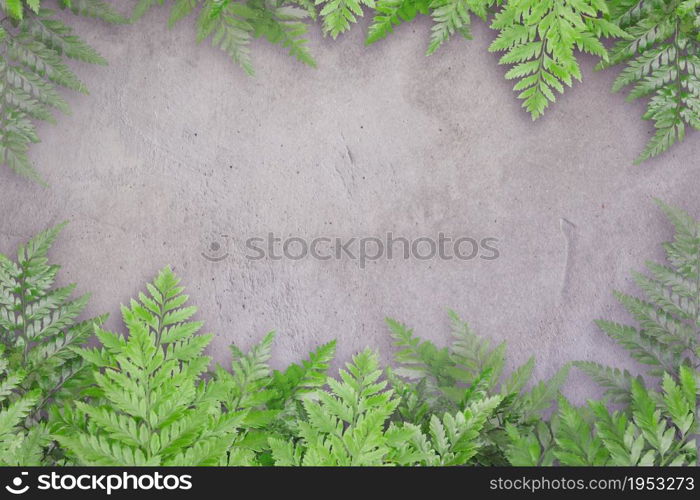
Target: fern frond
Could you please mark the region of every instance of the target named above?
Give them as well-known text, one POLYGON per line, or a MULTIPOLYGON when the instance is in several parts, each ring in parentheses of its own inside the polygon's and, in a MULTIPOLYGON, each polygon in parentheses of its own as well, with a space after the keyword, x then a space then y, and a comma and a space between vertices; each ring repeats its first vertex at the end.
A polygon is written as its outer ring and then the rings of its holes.
POLYGON ((412 330, 393 320, 387 320, 399 351, 394 355, 399 367, 389 374, 393 387, 403 397, 398 412, 405 417, 410 416, 412 423, 422 426, 427 424, 433 415, 463 411, 472 403, 490 397, 499 397, 499 403, 495 412, 497 416, 484 423, 484 442, 478 451, 480 463, 497 464, 508 463, 503 442, 507 441, 506 422, 517 422, 531 427, 540 417, 542 413, 550 408, 567 376, 567 366, 550 380, 541 382, 529 391, 524 390, 533 374, 534 362, 532 358, 512 372, 510 376, 504 379, 503 374, 505 363, 505 343, 492 347, 488 340, 480 338, 454 312, 450 311, 454 341, 449 348, 438 348, 429 341, 423 341, 414 335, 412 330))
MULTIPOLYGON (((618 292, 614 295, 639 324, 638 328, 609 321, 600 320, 595 323, 609 336, 630 352, 634 359, 650 366, 649 376, 660 377, 667 373, 678 380, 682 366, 700 366, 700 354, 698 350, 700 319, 700 224, 682 210, 657 202, 676 229, 674 241, 664 244, 668 261, 668 266, 651 263, 647 264, 651 276, 636 274, 635 279, 641 290, 646 294, 647 301, 618 292)), ((623 402, 629 401, 633 379, 629 373, 579 362, 578 366, 604 386, 614 401, 623 402)))
POLYGON ((164 0, 138 0, 132 11, 130 19, 131 22, 135 22, 139 20, 152 8, 157 5, 163 5, 164 0))
POLYGON ((526 421, 539 418, 543 412, 549 410, 556 401, 560 393, 562 387, 567 380, 570 369, 570 365, 567 364, 558 370, 551 378, 541 381, 534 385, 531 390, 523 394, 519 399, 518 405, 523 413, 522 418, 526 421))
POLYGON ((311 67, 316 67, 316 63, 307 46, 308 41, 305 37, 308 32, 308 26, 302 21, 309 17, 309 11, 303 8, 284 5, 261 11, 261 19, 254 24, 256 37, 265 37, 271 44, 277 44, 289 50, 289 54, 301 62, 311 67))
POLYGON ((575 54, 577 50, 598 56, 605 60, 608 56, 605 48, 598 38, 602 33, 603 27, 594 21, 607 14, 606 3, 595 0, 584 0, 573 2, 561 2, 554 0, 510 0, 494 19, 490 27, 499 31, 499 35, 488 50, 495 52, 505 52, 498 63, 512 66, 505 76, 508 80, 518 80, 514 87, 525 108, 534 120, 540 117, 548 106, 556 100, 555 93, 563 93, 566 86, 572 86, 574 80, 581 80, 581 71, 575 54))
POLYGON ((205 4, 200 13, 198 21, 197 41, 201 41, 210 37, 212 45, 224 51, 230 58, 250 75, 255 74, 250 53, 250 45, 254 28, 245 16, 238 16, 231 6, 227 9, 222 9, 214 12, 212 4, 205 4))
POLYGON ((525 428, 508 422, 505 427, 507 440, 504 446, 509 465, 523 467, 528 466, 532 467, 537 466, 551 466, 555 462, 553 436, 549 425, 543 421, 539 421, 533 429, 525 428))
MULTIPOLYGON (((39 141, 34 120, 54 122, 53 110, 69 112, 68 106, 57 90, 62 87, 87 94, 87 89, 64 60, 71 59, 94 64, 107 64, 98 52, 74 34, 69 26, 54 17, 54 11, 37 8, 16 16, 14 23, 7 19, 0 22, 0 165, 6 165, 17 173, 43 185, 42 179, 29 160, 28 153, 30 145, 39 141)), ((61 2, 61 6, 70 8, 75 13, 100 18, 114 23, 125 21, 109 5, 99 0, 74 0, 61 2)))
POLYGON ((470 23, 471 24, 470 0, 433 0, 431 3, 433 23, 431 38, 426 55, 431 55, 445 42, 453 35, 457 33, 461 34, 465 39, 471 39, 470 23))
POLYGON ((286 464, 319 465, 382 465, 391 450, 385 430, 386 423, 397 407, 398 401, 391 390, 386 390, 387 381, 379 381, 382 372, 375 354, 367 350, 353 357, 352 363, 348 363, 345 370, 340 370, 340 381, 329 377, 327 381, 329 392, 319 389, 315 390, 315 397, 304 399, 303 404, 307 419, 298 425, 300 441, 293 446, 283 446, 277 441, 272 440, 273 456, 286 464))
POLYGON ((172 6, 169 17, 168 22, 169 27, 174 26, 178 22, 188 16, 194 11, 198 4, 198 0, 175 0, 172 6))
POLYGON ((39 424, 26 429, 23 422, 33 411, 40 398, 40 394, 36 391, 24 395, 8 404, 0 405, 0 465, 7 466, 17 466, 40 465, 43 457, 43 450, 47 443, 48 437, 44 424, 39 424))
POLYGON ((271 382, 271 369, 268 363, 271 356, 271 349, 275 336, 274 332, 269 332, 260 343, 251 348, 250 352, 245 354, 233 344, 230 346, 233 356, 230 374, 221 370, 217 372, 220 377, 225 377, 225 383, 228 394, 226 401, 228 408, 234 411, 253 407, 260 402, 258 392, 264 390, 271 382))
POLYGON ((457 33, 467 39, 471 38, 470 26, 473 13, 485 20, 491 7, 501 1, 495 0, 379 0, 376 4, 374 17, 365 43, 370 44, 386 37, 393 31, 394 27, 405 22, 410 22, 419 14, 430 15, 434 23, 431 30, 431 38, 425 55, 431 55, 436 51, 450 38, 457 33))
POLYGON ((76 407, 81 419, 65 418, 62 424, 57 426, 53 436, 78 462, 87 465, 217 465, 223 462, 243 420, 243 415, 234 411, 223 417, 222 403, 214 386, 200 379, 210 360, 202 352, 211 339, 211 335, 195 335, 203 324, 190 320, 196 309, 187 305, 179 279, 166 267, 147 287, 149 294, 140 293, 139 300, 132 300, 129 307, 122 307, 122 316, 130 334, 124 338, 97 329, 98 337, 104 341, 99 357, 87 350, 78 350, 88 362, 98 359, 99 364, 94 366, 92 400, 77 403, 76 407))
POLYGON ((275 400, 269 402, 267 406, 280 407, 293 400, 302 400, 319 388, 325 386, 329 364, 335 356, 336 341, 332 341, 319 347, 316 351, 310 353, 309 358, 300 364, 293 363, 282 372, 275 369, 270 386, 277 394, 275 400))
POLYGON ((59 4, 61 8, 70 10, 74 14, 102 20, 108 23, 115 24, 125 24, 130 21, 114 8, 109 1, 103 0, 59 0, 59 4))
POLYGON ((622 370, 605 366, 594 362, 574 362, 573 365, 580 369, 590 377, 599 385, 605 389, 612 402, 626 404, 630 403, 630 397, 631 385, 634 378, 627 370, 622 370))
POLYGON ((393 30, 397 26, 405 22, 410 22, 419 14, 428 15, 430 11, 430 0, 377 0, 375 7, 375 11, 372 23, 369 28, 366 43, 371 44, 387 37, 393 30))
POLYGON ((629 34, 612 48, 609 60, 601 62, 599 69, 618 64, 626 65, 613 85, 613 92, 632 86, 628 100, 650 97, 643 119, 653 121, 656 132, 637 159, 636 164, 665 152, 675 143, 683 141, 687 128, 700 128, 700 25, 697 20, 700 15, 700 4, 692 0, 669 2, 661 2, 653 0, 638 0, 634 2, 615 2, 610 21, 629 34))
POLYGON ((31 12, 38 13, 40 9, 41 0, 0 0, 0 13, 14 20, 22 20, 25 16, 25 10, 29 15, 31 12))
POLYGON ((610 465, 627 466, 652 465, 660 466, 677 465, 695 465, 697 461, 697 450, 694 435, 696 423, 697 402, 695 378, 689 368, 683 367, 680 387, 669 374, 664 375, 663 394, 645 388, 638 380, 632 382, 630 416, 616 411, 612 413, 600 402, 591 402, 590 406, 596 418, 596 432, 610 455, 610 465))
POLYGON ((52 288, 59 267, 48 263, 48 251, 65 224, 61 224, 36 236, 18 248, 17 263, 0 254, 0 342, 5 346, 9 369, 23 373, 20 394, 39 389, 40 396, 32 413, 36 414, 49 402, 60 402, 73 397, 75 393, 71 391, 71 381, 82 373, 82 362, 74 350, 89 338, 93 325, 102 323, 106 317, 98 317, 82 322, 76 321, 87 304, 88 295, 73 299, 74 285, 61 288, 52 288))
POLYGON ((442 421, 434 414, 429 424, 430 436, 436 459, 433 463, 429 463, 425 465, 439 465, 443 466, 468 464, 476 454, 484 443, 481 439, 481 433, 488 420, 492 417, 501 402, 501 396, 496 396, 471 404, 464 412, 460 412, 453 416, 448 413, 444 415, 442 421))
POLYGON ((458 370, 452 370, 453 375, 457 378, 467 382, 474 379, 481 374, 488 371, 487 389, 491 390, 495 388, 501 377, 505 363, 506 344, 502 343, 491 349, 490 342, 477 336, 472 330, 467 323, 461 320, 454 311, 448 311, 452 324, 452 334, 455 339, 450 349, 452 358, 459 367, 458 370))
POLYGON ((72 299, 75 285, 58 288, 53 287, 59 266, 49 264, 47 253, 65 224, 61 224, 38 235, 18 248, 16 262, 0 253, 0 462, 5 465, 49 465, 55 457, 50 453, 44 454, 50 440, 46 422, 49 408, 62 408, 77 397, 86 377, 83 362, 73 350, 88 340, 93 324, 100 324, 106 317, 100 317, 82 322, 76 320, 87 304, 87 296, 72 299))
POLYGON ((316 6, 322 6, 320 12, 320 16, 323 20, 322 27, 324 34, 329 35, 334 39, 339 35, 349 29, 351 24, 356 22, 358 17, 363 17, 363 6, 371 8, 375 8, 375 0, 315 0, 316 6))
MULTIPOLYGON (((288 49, 290 55, 305 64, 315 68, 316 64, 307 46, 308 27, 304 21, 309 18, 316 19, 316 11, 312 0, 177 0, 171 3, 170 17, 168 22, 170 27, 197 11, 197 42, 209 40, 213 46, 222 50, 249 75, 254 74, 250 45, 253 38, 264 38, 271 43, 288 49)), ((132 20, 137 20, 155 5, 164 5, 164 0, 139 0, 132 13, 132 20)))
POLYGON ((559 408, 556 419, 556 425, 555 438, 556 446, 554 454, 562 466, 601 466, 606 465, 609 455, 600 438, 593 434, 591 425, 582 415, 581 410, 574 407, 564 398, 559 399, 559 408))

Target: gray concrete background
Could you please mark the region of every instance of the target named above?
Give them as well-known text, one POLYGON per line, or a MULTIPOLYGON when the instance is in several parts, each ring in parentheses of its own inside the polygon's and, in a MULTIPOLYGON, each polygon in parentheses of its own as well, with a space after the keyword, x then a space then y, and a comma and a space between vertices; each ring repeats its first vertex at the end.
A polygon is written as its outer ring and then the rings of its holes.
MULTIPOLYGON (((388 315, 411 325, 422 335, 444 345, 450 338, 446 308, 455 309, 482 335, 497 341, 507 340, 512 365, 536 354, 538 378, 549 375, 569 359, 588 359, 630 367, 628 357, 592 325, 595 318, 628 319, 611 297, 612 288, 634 291, 629 272, 663 256, 660 243, 672 236, 672 229, 651 200, 656 196, 700 216, 697 200, 700 140, 696 133, 663 157, 636 167, 631 163, 654 130, 640 120, 644 103, 628 104, 608 91, 616 72, 593 73, 594 60, 584 58, 584 82, 571 89, 535 124, 521 109, 494 56, 485 50, 495 34, 478 22, 471 42, 455 39, 430 59, 423 56, 431 24, 425 19, 400 28, 392 38, 369 48, 362 44, 367 20, 336 41, 322 38, 314 26, 310 44, 319 64, 317 71, 300 65, 280 49, 259 41, 253 45, 257 78, 249 78, 216 49, 195 43, 191 21, 166 30, 167 11, 156 9, 137 25, 117 27, 73 19, 78 31, 110 60, 109 68, 76 67, 93 93, 88 97, 68 95, 74 113, 40 129, 41 142, 30 154, 50 188, 42 188, 1 170, 0 252, 11 252, 19 242, 60 221, 71 221, 51 253, 62 266, 61 282, 78 282, 80 292, 93 291, 89 313, 110 312, 109 327, 119 329, 118 309, 167 263, 180 275, 214 339, 210 353, 225 362, 230 341, 247 348, 271 328, 278 331, 274 365, 300 360, 316 344, 338 337, 340 361, 368 345, 379 349, 388 361, 391 343, 382 319, 388 315), (377 236, 389 232, 407 237, 447 234, 499 238, 500 259, 493 261, 378 261, 362 271, 354 261, 249 261, 242 258, 241 241, 270 233, 300 236, 377 236), (219 263, 202 258, 215 240, 231 255, 219 263)), ((566 391, 578 401, 596 392, 583 377, 576 374, 566 391)))

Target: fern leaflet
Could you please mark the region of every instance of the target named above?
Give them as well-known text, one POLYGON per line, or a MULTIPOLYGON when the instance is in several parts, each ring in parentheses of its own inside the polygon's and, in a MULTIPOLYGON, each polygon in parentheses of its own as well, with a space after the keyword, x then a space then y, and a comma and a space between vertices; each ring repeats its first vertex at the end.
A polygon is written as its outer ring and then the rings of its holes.
POLYGON ((696 0, 637 0, 639 1, 619 0, 611 2, 611 16, 613 21, 629 35, 629 39, 619 41, 612 50, 609 60, 602 62, 598 67, 603 68, 618 64, 626 64, 612 87, 615 92, 631 86, 628 100, 650 97, 644 119, 653 121, 656 132, 637 159, 638 163, 660 154, 684 139, 687 127, 700 129, 700 3, 696 0))
POLYGON ((555 92, 563 93, 566 86, 572 86, 574 80, 581 80, 581 71, 575 54, 577 50, 607 59, 607 51, 599 39, 599 35, 621 32, 609 23, 602 24, 600 20, 607 12, 606 2, 600 0, 510 0, 494 18, 491 27, 501 32, 488 50, 496 52, 506 52, 500 59, 500 64, 513 65, 505 75, 508 80, 517 80, 514 88, 533 120, 539 118, 548 106, 556 100, 555 92))
MULTIPOLYGON (((58 92, 59 87, 87 94, 87 89, 66 63, 65 59, 73 59, 92 64, 106 64, 105 60, 92 48, 72 33, 72 29, 56 17, 53 11, 43 8, 23 13, 19 11, 0 22, 0 165, 6 165, 19 174, 39 183, 44 183, 28 157, 30 144, 40 142, 36 130, 35 120, 54 122, 53 111, 69 112, 68 105, 58 92)), ((123 18, 100 0, 63 0, 60 5, 76 13, 101 18, 110 22, 124 22, 123 18)), ((21 6, 20 2, 15 0, 14 4, 21 6)))
MULTIPOLYGON (((305 64, 315 67, 316 63, 307 46, 308 27, 304 21, 309 18, 316 19, 316 10, 309 0, 247 0, 243 1, 225 0, 173 0, 171 8, 169 22, 170 27, 199 9, 197 16, 197 41, 211 40, 212 45, 223 51, 248 74, 253 75, 254 70, 250 49, 250 44, 253 38, 263 38, 288 50, 290 55, 305 64)), ((132 19, 137 20, 156 4, 163 5, 164 0, 140 0, 132 14, 132 19)))
POLYGON ((222 413, 220 391, 218 384, 199 379, 211 360, 201 353, 211 339, 211 335, 194 335, 203 325, 199 322, 189 321, 196 308, 185 306, 187 297, 174 274, 166 267, 148 287, 149 294, 140 293, 138 301, 132 299, 130 307, 122 307, 122 316, 130 333, 125 337, 98 328, 95 332, 103 347, 97 349, 82 348, 76 351, 94 365, 94 383, 88 400, 75 402, 77 417, 68 412, 55 427, 54 436, 77 462, 86 465, 218 465, 227 461, 229 448, 245 418, 245 412, 222 413))

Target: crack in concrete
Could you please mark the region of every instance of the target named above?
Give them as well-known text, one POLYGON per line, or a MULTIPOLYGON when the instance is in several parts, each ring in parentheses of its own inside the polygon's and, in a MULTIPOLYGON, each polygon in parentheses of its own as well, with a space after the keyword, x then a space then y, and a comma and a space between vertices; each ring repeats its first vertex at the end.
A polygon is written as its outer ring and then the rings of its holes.
POLYGON ((355 162, 354 157, 347 143, 347 141, 342 131, 340 131, 340 135, 345 151, 342 156, 350 161, 348 166, 344 161, 342 171, 338 164, 334 163, 334 169, 340 178, 348 198, 352 198, 352 194, 356 183, 354 170, 355 166, 355 162))
POLYGON ((573 271, 572 271, 574 255, 574 251, 576 236, 576 225, 567 219, 565 218, 560 218, 560 228, 565 240, 565 265, 560 292, 560 300, 567 300, 568 298, 573 271))
MULTIPOLYGON (((352 152, 342 131, 340 133, 343 143, 344 147, 345 145, 346 154, 352 166, 355 166, 355 161, 352 152)), ((353 177, 354 179, 354 174, 353 177)))

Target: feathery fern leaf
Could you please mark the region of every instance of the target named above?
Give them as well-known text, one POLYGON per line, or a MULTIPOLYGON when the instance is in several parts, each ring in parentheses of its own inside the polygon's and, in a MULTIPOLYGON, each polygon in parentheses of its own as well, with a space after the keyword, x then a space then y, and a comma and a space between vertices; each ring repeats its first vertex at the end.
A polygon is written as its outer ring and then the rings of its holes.
POLYGON ((434 22, 431 32, 431 38, 425 55, 431 55, 436 51, 451 37, 457 33, 467 39, 471 38, 470 26, 472 13, 485 20, 486 20, 490 7, 500 2, 496 0, 378 0, 375 7, 375 14, 369 30, 366 42, 370 44, 387 37, 399 24, 413 20, 418 14, 431 15, 434 22))
POLYGON ((374 16, 367 35, 366 43, 371 44, 385 38, 393 31, 394 27, 406 22, 411 22, 418 14, 429 15, 430 0, 378 0, 376 3, 374 16))
MULTIPOLYGON (((305 64, 315 67, 316 63, 308 49, 306 36, 308 29, 305 19, 316 17, 316 10, 310 0, 245 0, 241 1, 229 0, 172 0, 169 22, 171 26, 198 10, 197 19, 197 41, 210 40, 213 46, 221 49, 250 75, 255 74, 250 51, 250 43, 253 38, 264 38, 270 42, 288 49, 290 55, 305 64)), ((132 20, 140 19, 152 6, 164 4, 164 0, 140 0, 132 13, 132 20)))
POLYGON ((330 35, 334 40, 340 34, 350 29, 350 25, 356 22, 358 17, 363 16, 363 6, 371 8, 375 8, 375 0, 315 0, 316 6, 321 6, 320 15, 323 21, 322 27, 324 34, 330 35))
POLYGON ((16 20, 22 20, 25 15, 25 10, 36 13, 39 13, 41 0, 0 0, 0 12, 5 14, 9 17, 16 20))
POLYGON ((403 416, 414 415, 417 419, 414 423, 420 426, 427 425, 432 415, 464 410, 471 402, 487 397, 500 396, 499 405, 494 414, 499 417, 485 423, 484 432, 488 441, 479 451, 481 463, 502 464, 508 462, 503 450, 508 440, 505 421, 534 427, 543 412, 551 407, 568 375, 567 366, 549 380, 538 383, 530 391, 524 390, 531 377, 534 366, 534 358, 518 368, 507 378, 502 377, 505 364, 505 343, 492 348, 487 340, 479 338, 454 312, 450 312, 455 340, 449 348, 437 348, 433 343, 419 339, 405 326, 392 320, 387 320, 399 351, 394 355, 398 366, 393 372, 397 377, 391 379, 395 388, 403 397, 398 409, 403 416), (401 378, 405 379, 408 383, 402 383, 401 378))
POLYGON ((632 381, 635 379, 629 371, 605 366, 594 362, 589 362, 577 361, 572 364, 579 368, 599 385, 604 388, 611 401, 615 403, 628 403, 631 390, 632 381))
POLYGON ((637 465, 697 465, 697 449, 694 435, 698 433, 697 420, 697 388, 694 376, 689 368, 682 367, 680 373, 680 385, 669 375, 663 376, 663 394, 645 388, 638 380, 632 383, 631 417, 617 411, 612 413, 600 402, 590 404, 597 418, 596 430, 610 454, 610 465, 632 466, 637 465))
POLYGON ((316 67, 316 63, 307 46, 308 41, 305 37, 308 31, 308 27, 303 21, 311 16, 306 8, 290 5, 285 5, 278 3, 259 10, 258 19, 254 26, 254 36, 263 37, 273 44, 278 44, 284 48, 288 49, 289 55, 308 66, 316 67))
POLYGON ((43 448, 49 441, 45 423, 47 411, 52 405, 60 407, 73 400, 86 382, 87 375, 82 360, 73 350, 89 339, 93 324, 103 322, 105 316, 82 322, 76 321, 87 303, 88 295, 72 298, 75 285, 58 288, 52 288, 60 266, 48 264, 47 253, 64 225, 60 225, 36 236, 18 249, 16 262, 0 253, 0 380, 0 455, 7 465, 39 465, 44 456, 43 448))
POLYGON ((431 38, 426 54, 431 55, 441 47, 450 37, 456 33, 460 34, 466 39, 471 39, 471 32, 470 28, 471 20, 471 14, 473 13, 485 20, 487 15, 487 10, 491 5, 495 3, 495 0, 432 0, 430 6, 432 10, 431 16, 434 22, 432 29, 431 38))
POLYGON ((269 439, 289 440, 296 434, 296 423, 303 417, 301 403, 306 396, 325 385, 328 365, 335 353, 335 342, 322 345, 300 364, 292 363, 284 372, 270 370, 269 363, 274 334, 270 332, 262 341, 245 353, 235 346, 231 346, 233 357, 230 372, 220 367, 216 369, 215 378, 220 387, 223 405, 227 412, 245 412, 244 426, 230 451, 229 465, 272 465, 269 439))
POLYGON ((555 92, 563 93, 566 86, 572 86, 574 79, 581 80, 581 71, 575 54, 577 50, 607 59, 607 51, 598 38, 605 34, 619 34, 620 30, 610 23, 600 22, 607 13, 606 1, 601 0, 510 0, 494 18, 491 27, 501 32, 488 49, 495 52, 506 52, 500 59, 500 64, 513 65, 505 75, 508 80, 518 80, 514 87, 523 101, 523 106, 535 120, 542 115, 547 107, 556 100, 555 92))
POLYGON ((189 321, 197 309, 185 305, 187 298, 171 270, 166 267, 148 287, 149 294, 140 293, 138 301, 132 300, 129 307, 122 307, 122 315, 129 332, 126 337, 97 328, 95 332, 103 347, 97 349, 82 348, 76 350, 94 365, 94 385, 89 392, 91 399, 75 402, 77 418, 69 415, 53 428, 55 437, 77 463, 88 465, 218 465, 227 459, 228 450, 245 418, 244 412, 223 413, 221 405, 221 390, 215 382, 207 382, 200 378, 210 361, 202 352, 211 339, 211 335, 194 335, 202 326, 201 322, 189 321))
MULTIPOLYGON (((638 361, 649 366, 648 375, 658 378, 667 374, 678 380, 682 366, 700 368, 700 224, 683 211, 657 202, 676 229, 674 241, 664 244, 669 266, 647 263, 650 276, 639 274, 635 275, 637 283, 648 299, 642 300, 617 291, 615 295, 638 323, 637 327, 601 320, 596 323, 605 333, 630 352, 631 356, 638 361)), ((634 379, 629 373, 580 362, 575 364, 592 376, 607 389, 607 393, 615 402, 630 403, 634 379)))
MULTIPOLYGON (((72 29, 56 17, 53 11, 42 8, 6 18, 0 21, 0 165, 7 165, 17 173, 37 182, 44 183, 28 158, 30 144, 40 142, 36 132, 35 120, 54 122, 53 112, 57 110, 66 113, 70 112, 68 106, 58 91, 61 87, 84 93, 88 90, 66 63, 65 59, 73 59, 93 64, 106 64, 105 60, 91 47, 72 33, 72 29)), ((125 21, 105 3, 99 0, 63 0, 60 4, 76 13, 101 18, 110 22, 125 21)))
POLYGON ((631 381, 631 393, 629 411, 625 412, 615 411, 611 413, 601 401, 590 401, 587 408, 575 408, 565 400, 561 401, 552 426, 555 430, 556 447, 554 452, 560 465, 573 466, 587 465, 592 466, 610 465, 617 466, 644 466, 695 465, 697 461, 696 435, 698 430, 697 413, 697 386, 694 373, 690 368, 682 366, 679 373, 680 383, 668 374, 663 374, 662 393, 647 389, 638 378, 631 381))
POLYGON ((105 0, 58 0, 59 6, 63 9, 69 10, 74 14, 97 19, 113 24, 124 24, 128 23, 128 19, 114 9, 110 2, 105 0))
MULTIPOLYGON (((7 466, 19 466, 40 465, 43 457, 43 448, 48 440, 48 434, 43 424, 32 425, 28 428, 24 425, 27 418, 35 409, 41 397, 40 391, 36 390, 28 392, 22 386, 24 375, 18 372, 11 373, 8 368, 9 363, 4 357, 0 357, 0 465, 7 466)), ((0 356, 4 356, 4 347, 0 346, 0 356)))
POLYGON ((553 439, 552 432, 547 422, 539 421, 534 428, 522 427, 512 423, 507 423, 505 428, 508 439, 504 445, 506 456, 510 465, 517 466, 552 466, 555 460, 553 439))
POLYGON ((629 35, 628 39, 619 41, 612 50, 609 59, 602 62, 599 69, 619 64, 625 65, 613 86, 613 91, 619 91, 626 87, 632 87, 628 97, 629 101, 650 96, 644 119, 653 121, 657 131, 637 159, 638 163, 660 154, 684 139, 688 127, 700 129, 700 3, 695 0, 616 0, 611 2, 611 20, 629 35))
POLYGON ((307 397, 312 396, 315 390, 324 386, 326 382, 329 364, 335 356, 336 340, 319 346, 316 351, 309 354, 309 358, 300 364, 292 363, 283 371, 274 370, 270 386, 276 392, 276 397, 268 403, 270 406, 282 408, 288 401, 301 401, 307 397))
POLYGON ((584 415, 582 410, 574 407, 565 398, 560 398, 555 426, 555 441, 556 445, 553 453, 562 465, 575 466, 600 466, 605 465, 608 459, 608 453, 604 446, 601 438, 597 436, 592 436, 592 426, 589 420, 584 415))
POLYGON ((443 414, 441 418, 433 414, 427 427, 427 435, 422 432, 420 427, 409 423, 403 424, 404 431, 400 432, 400 427, 391 428, 387 434, 406 434, 405 430, 412 431, 409 439, 395 440, 390 438, 390 442, 394 441, 394 447, 399 449, 392 452, 398 465, 451 466, 468 465, 477 454, 485 443, 483 436, 484 428, 495 413, 501 402, 501 396, 495 396, 470 403, 465 410, 453 414, 449 413, 443 414))
POLYGON ((11 372, 24 373, 20 386, 22 394, 37 389, 40 395, 33 415, 50 402, 59 402, 72 399, 74 394, 71 390, 83 380, 77 377, 83 369, 83 361, 73 350, 89 338, 94 324, 104 322, 105 316, 82 322, 76 321, 88 302, 88 294, 75 299, 71 298, 76 285, 59 288, 52 288, 59 266, 48 264, 47 253, 63 226, 63 224, 40 234, 18 249, 16 263, 0 253, 0 343, 5 346, 5 352, 11 372))
POLYGON ((279 439, 271 439, 270 444, 276 465, 340 465, 363 466, 382 465, 391 451, 385 428, 388 421, 398 405, 398 401, 391 390, 386 390, 387 382, 379 380, 382 374, 376 355, 367 350, 353 357, 353 362, 346 365, 346 369, 340 371, 340 381, 330 377, 326 380, 331 392, 317 390, 314 398, 304 399, 303 404, 307 419, 298 424, 299 440, 295 443, 287 443, 279 439))

